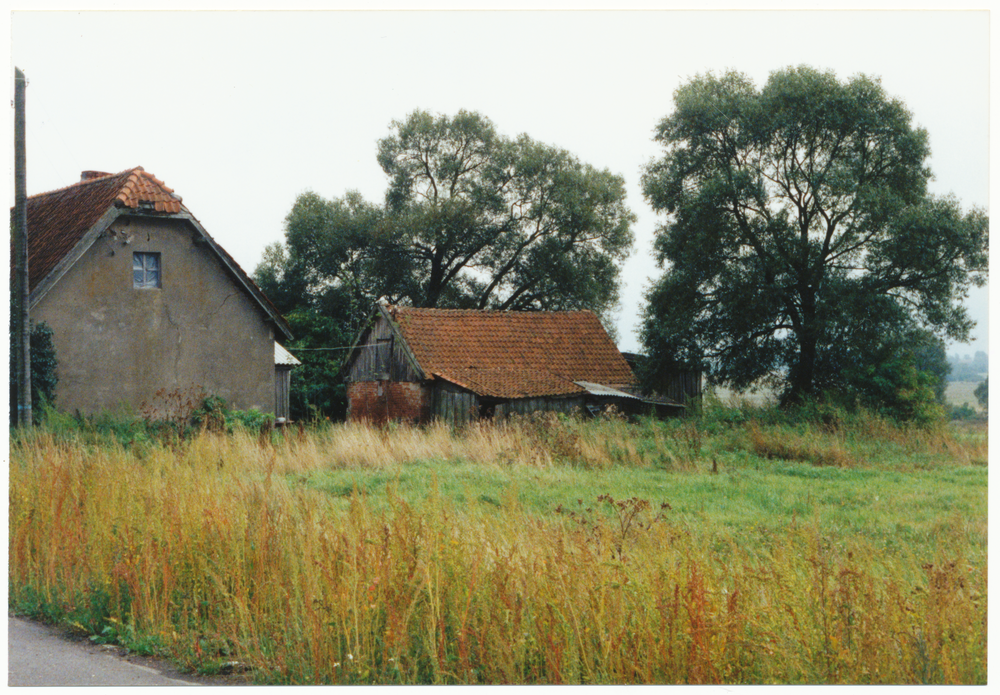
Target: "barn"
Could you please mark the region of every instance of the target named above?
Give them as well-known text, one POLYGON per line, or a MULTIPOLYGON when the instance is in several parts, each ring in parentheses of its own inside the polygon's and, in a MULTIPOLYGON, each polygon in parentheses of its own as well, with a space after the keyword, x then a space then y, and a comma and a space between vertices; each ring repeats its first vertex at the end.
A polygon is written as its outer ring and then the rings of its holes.
POLYGON ((453 310, 377 305, 349 352, 342 371, 346 382, 349 421, 366 421, 379 424, 394 420, 424 423, 437 419, 454 424, 464 424, 479 418, 546 411, 596 413, 612 406, 629 415, 652 411, 670 415, 684 411, 677 403, 651 403, 634 394, 633 372, 595 315, 590 311, 532 312, 453 310))

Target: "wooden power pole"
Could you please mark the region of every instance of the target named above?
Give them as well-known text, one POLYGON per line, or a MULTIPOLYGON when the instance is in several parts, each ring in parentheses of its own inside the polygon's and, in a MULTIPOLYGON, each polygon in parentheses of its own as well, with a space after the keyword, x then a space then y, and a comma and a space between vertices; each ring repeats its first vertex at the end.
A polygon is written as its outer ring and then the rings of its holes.
POLYGON ((16 276, 12 294, 15 300, 15 316, 11 317, 15 325, 15 354, 10 357, 16 360, 17 380, 17 423, 19 427, 31 426, 32 420, 30 350, 28 259, 26 200, 26 150, 25 127, 25 96, 26 80, 23 72, 15 66, 15 219, 14 224, 16 276))

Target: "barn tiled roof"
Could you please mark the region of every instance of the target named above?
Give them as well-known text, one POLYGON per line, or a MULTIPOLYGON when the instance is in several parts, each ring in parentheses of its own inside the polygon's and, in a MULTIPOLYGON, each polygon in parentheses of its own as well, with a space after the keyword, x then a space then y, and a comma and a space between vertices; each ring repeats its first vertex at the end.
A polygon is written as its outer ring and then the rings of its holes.
POLYGON ((27 201, 27 218, 29 233, 29 289, 33 290, 101 218, 113 206, 135 208, 146 207, 160 212, 175 213, 182 210, 181 198, 159 180, 139 167, 116 174, 89 171, 84 173, 85 179, 67 187, 29 197, 27 201))
POLYGON ((573 382, 586 381, 612 386, 625 386, 633 381, 632 372, 596 316, 588 311, 548 312, 501 312, 387 307, 422 370, 482 395, 503 398, 516 398, 583 393, 587 390, 573 382))

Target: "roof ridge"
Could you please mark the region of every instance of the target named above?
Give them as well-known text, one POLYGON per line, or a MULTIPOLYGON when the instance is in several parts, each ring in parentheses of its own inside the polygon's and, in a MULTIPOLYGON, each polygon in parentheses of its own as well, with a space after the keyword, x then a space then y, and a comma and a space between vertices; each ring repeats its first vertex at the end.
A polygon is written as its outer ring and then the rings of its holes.
POLYGON ((129 170, 133 173, 128 177, 128 181, 131 183, 133 176, 137 177, 141 176, 151 180, 160 187, 171 194, 175 190, 165 185, 165 182, 160 179, 150 172, 145 170, 141 167, 136 167, 135 169, 129 170))
POLYGON ((583 313, 596 315, 591 309, 550 310, 538 309, 464 309, 429 307, 417 307, 398 305, 382 305, 390 312, 395 311, 412 312, 463 313, 479 315, 491 314, 500 315, 537 315, 568 314, 579 314, 583 313))
POLYGON ((144 171, 142 167, 140 166, 104 176, 83 180, 77 181, 71 184, 55 189, 33 194, 27 197, 27 199, 34 199, 54 194, 63 192, 70 189, 98 182, 104 182, 108 179, 121 176, 139 171, 144 171))
POLYGON ((156 176, 139 167, 130 171, 117 195, 116 199, 126 206, 132 208, 141 208, 148 204, 152 205, 154 210, 158 212, 175 213, 181 212, 182 207, 182 198, 156 176))

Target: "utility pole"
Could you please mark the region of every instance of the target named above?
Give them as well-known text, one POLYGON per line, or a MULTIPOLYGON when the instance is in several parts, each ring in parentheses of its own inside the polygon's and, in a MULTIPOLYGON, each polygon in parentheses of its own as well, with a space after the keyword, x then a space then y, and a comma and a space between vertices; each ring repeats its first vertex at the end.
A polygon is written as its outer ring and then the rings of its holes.
POLYGON ((32 422, 29 303, 27 223, 26 208, 26 150, 25 127, 25 96, 26 80, 23 72, 15 66, 15 222, 14 226, 16 277, 12 295, 15 299, 16 315, 11 317, 15 325, 15 354, 11 357, 16 360, 18 397, 17 402, 17 423, 19 427, 31 426, 32 422))

